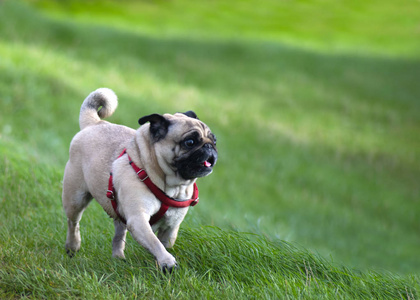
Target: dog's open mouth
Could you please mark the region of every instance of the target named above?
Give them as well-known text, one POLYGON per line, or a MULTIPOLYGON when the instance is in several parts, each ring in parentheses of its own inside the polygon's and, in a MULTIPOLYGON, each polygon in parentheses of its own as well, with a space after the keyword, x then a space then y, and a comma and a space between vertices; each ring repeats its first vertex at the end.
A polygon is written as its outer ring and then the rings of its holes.
POLYGON ((201 149, 189 156, 185 156, 180 159, 176 160, 174 166, 177 171, 183 179, 190 179, 202 177, 209 175, 212 171, 217 161, 217 151, 213 149, 201 149))
POLYGON ((214 156, 209 157, 205 162, 204 160, 203 166, 207 168, 209 168, 213 166, 215 162, 215 160, 214 156))

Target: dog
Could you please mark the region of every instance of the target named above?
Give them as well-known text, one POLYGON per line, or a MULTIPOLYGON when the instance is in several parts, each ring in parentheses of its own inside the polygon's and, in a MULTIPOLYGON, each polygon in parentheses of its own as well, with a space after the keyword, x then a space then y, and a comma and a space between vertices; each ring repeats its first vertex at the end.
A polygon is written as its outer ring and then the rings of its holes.
POLYGON ((81 107, 79 118, 80 131, 73 137, 70 145, 69 158, 64 171, 62 201, 68 224, 68 228, 65 247, 68 254, 72 256, 80 249, 81 241, 79 226, 82 215, 92 198, 96 199, 110 217, 114 219, 115 233, 112 243, 112 257, 124 258, 125 238, 128 230, 136 241, 150 252, 156 259, 161 270, 170 272, 178 266, 175 258, 166 250, 174 245, 180 225, 190 206, 198 202, 198 190, 195 183, 197 178, 209 175, 217 161, 218 155, 215 136, 206 124, 199 120, 193 111, 172 114, 150 114, 139 119, 140 127, 136 130, 102 120, 112 115, 117 108, 118 102, 116 94, 109 88, 100 88, 88 95, 81 107))

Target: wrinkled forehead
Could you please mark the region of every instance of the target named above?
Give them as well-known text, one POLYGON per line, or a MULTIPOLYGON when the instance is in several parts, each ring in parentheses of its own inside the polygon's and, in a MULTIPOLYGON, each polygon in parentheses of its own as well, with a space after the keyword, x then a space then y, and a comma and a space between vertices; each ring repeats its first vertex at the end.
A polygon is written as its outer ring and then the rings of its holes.
POLYGON ((198 119, 192 118, 185 115, 181 113, 177 113, 173 115, 163 115, 166 117, 172 122, 180 125, 182 126, 173 126, 175 130, 179 130, 178 134, 182 134, 184 133, 186 134, 189 130, 193 130, 198 131, 202 134, 200 135, 204 137, 208 136, 211 131, 209 127, 204 123, 198 119))

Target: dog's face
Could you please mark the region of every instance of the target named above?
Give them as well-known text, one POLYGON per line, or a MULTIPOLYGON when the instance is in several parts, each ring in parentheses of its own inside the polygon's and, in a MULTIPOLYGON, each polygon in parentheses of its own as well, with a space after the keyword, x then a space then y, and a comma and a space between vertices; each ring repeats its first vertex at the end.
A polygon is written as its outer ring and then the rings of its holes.
POLYGON ((185 113, 177 113, 173 115, 167 114, 164 115, 154 114, 143 117, 139 119, 140 126, 150 121, 149 133, 151 136, 151 146, 160 164, 164 164, 163 169, 167 167, 173 172, 178 173, 184 180, 189 180, 209 175, 212 171, 218 156, 216 145, 216 138, 208 126, 199 120, 194 112, 190 111, 185 113))

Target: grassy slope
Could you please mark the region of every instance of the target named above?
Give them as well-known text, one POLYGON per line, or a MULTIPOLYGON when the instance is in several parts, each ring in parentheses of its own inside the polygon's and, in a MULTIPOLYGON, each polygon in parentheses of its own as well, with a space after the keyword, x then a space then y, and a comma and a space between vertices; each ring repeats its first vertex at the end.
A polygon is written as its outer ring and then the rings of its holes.
POLYGON ((192 227, 190 222, 181 229, 177 246, 172 250, 182 268, 172 275, 164 275, 156 268, 153 258, 128 236, 126 250, 127 261, 110 259, 111 253, 110 247, 112 226, 100 206, 94 203, 84 217, 82 230, 83 248, 72 260, 67 257, 62 246, 66 228, 61 218, 62 212, 56 201, 61 191, 60 181, 62 174, 61 170, 48 164, 31 164, 32 156, 22 158, 20 146, 2 142, 0 150, 5 156, 0 162, 0 166, 3 171, 0 175, 3 199, 12 199, 16 201, 4 201, 1 208, 8 213, 2 216, 0 236, 0 299, 21 297, 57 299, 61 298, 98 299, 178 298, 185 299, 201 298, 222 299, 252 298, 259 299, 277 298, 336 299, 342 298, 361 299, 373 298, 414 299, 418 297, 419 280, 417 276, 404 277, 389 273, 361 272, 335 264, 305 250, 298 249, 284 242, 272 242, 260 236, 198 225, 192 227))
POLYGON ((404 0, 403 4, 396 9, 394 2, 377 0, 338 2, 326 0, 297 1, 257 0, 238 1, 230 3, 220 0, 191 2, 187 0, 165 1, 85 1, 82 6, 79 0, 70 0, 63 3, 56 1, 31 0, 37 5, 62 16, 71 15, 73 19, 84 22, 97 22, 131 30, 140 29, 142 33, 147 32, 167 36, 194 36, 216 39, 238 37, 254 40, 273 40, 291 43, 296 45, 333 51, 339 51, 347 49, 380 53, 412 55, 417 55, 420 43, 415 37, 419 35, 418 28, 418 2, 410 0, 404 0))
MULTIPOLYGON (((126 289, 151 296, 154 289, 159 289, 156 295, 167 296, 172 292, 191 290, 190 296, 233 294, 240 292, 302 295, 327 294, 351 295, 353 289, 362 293, 404 293, 405 286, 418 286, 418 277, 397 279, 395 275, 359 273, 334 266, 301 250, 291 251, 285 247, 230 232, 205 227, 203 238, 192 228, 206 224, 229 226, 294 241, 355 265, 414 272, 420 265, 417 252, 420 242, 417 230, 419 188, 415 179, 419 177, 418 98, 419 62, 414 57, 416 44, 409 39, 397 44, 390 35, 383 38, 387 56, 349 55, 325 54, 329 46, 320 42, 315 52, 277 43, 269 33, 261 42, 217 40, 217 33, 228 38, 231 33, 220 25, 213 27, 214 39, 206 42, 200 38, 208 24, 197 26, 194 39, 187 38, 188 26, 176 19, 165 18, 166 26, 157 27, 146 20, 146 35, 125 28, 134 24, 134 17, 110 22, 125 30, 114 30, 102 26, 100 18, 92 18, 98 26, 86 25, 86 16, 79 15, 79 23, 43 17, 30 8, 6 2, 0 11, 0 57, 0 91, 2 107, 0 123, 3 183, 1 201, 7 212, 2 218, 2 285, 15 286, 17 293, 80 294, 82 285, 92 288, 84 292, 92 296, 101 287, 114 296, 120 282, 127 296, 132 295, 126 289), (182 288, 150 284, 150 275, 160 283, 165 282, 156 272, 150 272, 153 262, 148 255, 131 242, 129 249, 132 260, 120 273, 121 263, 109 261, 110 223, 98 207, 93 205, 84 218, 84 250, 76 262, 66 261, 61 250, 64 232, 59 183, 69 141, 77 128, 77 113, 82 99, 97 86, 108 86, 116 90, 121 99, 120 107, 111 121, 135 127, 138 116, 153 112, 180 111, 192 108, 218 133, 221 159, 215 174, 199 183, 204 200, 190 214, 174 251, 186 268, 174 279, 182 288), (233 249, 256 240, 264 256, 252 256, 244 246, 235 257, 233 249), (21 169, 29 163, 41 164, 33 167, 37 180, 21 169), (267 260, 275 265, 255 273, 258 266, 266 266, 267 260), (251 280, 236 274, 249 274, 250 269, 256 274, 251 280), (189 247, 190 239, 197 239, 197 247, 189 247), (232 246, 223 246, 223 239, 232 242, 232 246), (138 278, 135 269, 144 267, 138 278), (64 279, 53 282, 54 274, 64 279), (174 23, 175 34, 167 30, 174 23), (246 257, 254 258, 251 268, 246 257)), ((382 45, 373 38, 370 51, 379 53, 382 45)), ((254 33, 246 26, 242 29, 250 40, 254 33)), ((316 44, 317 38, 314 32, 311 38, 300 37, 316 44)), ((191 11, 199 15, 205 10, 199 7, 191 11)))

